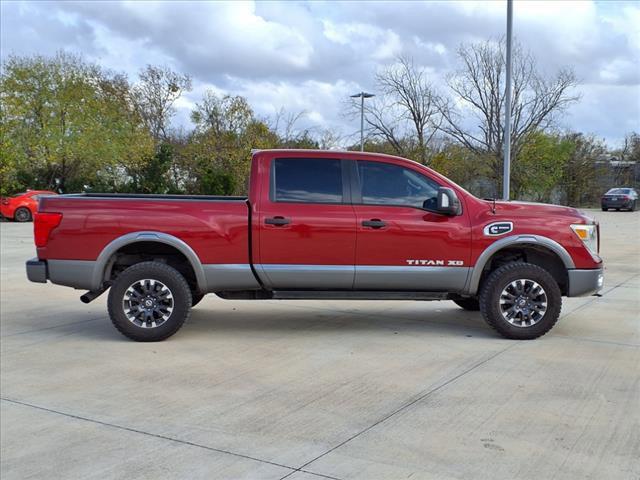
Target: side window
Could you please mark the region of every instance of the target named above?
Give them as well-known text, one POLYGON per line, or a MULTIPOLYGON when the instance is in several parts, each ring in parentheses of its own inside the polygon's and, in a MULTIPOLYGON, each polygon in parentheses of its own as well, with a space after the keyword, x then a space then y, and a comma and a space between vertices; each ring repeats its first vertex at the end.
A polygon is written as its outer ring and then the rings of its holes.
POLYGON ((272 167, 271 196, 274 202, 328 203, 341 203, 343 199, 343 189, 341 161, 336 159, 300 159, 289 158, 285 159, 275 159, 272 167))
POLYGON ((437 192, 439 185, 425 176, 413 170, 396 165, 377 162, 363 161, 358 161, 358 169, 362 191, 362 203, 373 205, 391 205, 434 208, 437 206, 437 192))

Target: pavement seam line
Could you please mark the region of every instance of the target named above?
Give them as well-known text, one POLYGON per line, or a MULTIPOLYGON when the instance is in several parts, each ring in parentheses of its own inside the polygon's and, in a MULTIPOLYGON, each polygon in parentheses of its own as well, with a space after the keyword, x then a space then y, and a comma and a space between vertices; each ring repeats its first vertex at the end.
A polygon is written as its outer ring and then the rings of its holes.
POLYGON ((99 420, 68 413, 29 403, 0 396, 0 400, 9 403, 39 410, 58 415, 99 425, 152 437, 189 446, 229 455, 291 470, 293 474, 299 471, 320 477, 335 480, 341 480, 334 477, 300 469, 282 464, 226 450, 208 446, 159 434, 148 432, 130 427, 110 423, 99 420))
POLYGON ((371 430, 397 414, 407 409, 449 385, 453 383, 457 380, 478 368, 492 360, 503 353, 519 344, 514 343, 493 354, 453 377, 441 384, 421 394, 416 398, 412 400, 383 417, 364 429, 360 431, 318 456, 307 462, 295 470, 280 478, 279 480, 283 480, 289 477, 298 471, 304 471, 303 469, 312 463, 332 452, 365 433, 371 430))
POLYGON ((640 276, 640 274, 637 274, 630 277, 607 290, 602 293, 600 297, 594 296, 583 304, 578 306, 572 310, 562 314, 560 318, 563 318, 569 316, 578 311, 579 311, 595 302, 599 299, 607 295, 613 291, 621 287, 628 282, 640 276))
POLYGON ((595 343, 608 345, 612 345, 624 347, 635 348, 640 348, 640 344, 634 344, 619 342, 608 340, 603 340, 595 339, 580 337, 572 337, 564 335, 556 335, 549 336, 549 338, 557 338, 565 340, 569 340, 579 342, 595 343))
POLYGON ((106 315, 102 315, 102 316, 94 318, 61 324, 43 328, 23 331, 4 335, 0 336, 0 338, 7 338, 15 336, 23 335, 31 333, 35 333, 64 327, 93 322, 103 319, 107 319, 106 315))

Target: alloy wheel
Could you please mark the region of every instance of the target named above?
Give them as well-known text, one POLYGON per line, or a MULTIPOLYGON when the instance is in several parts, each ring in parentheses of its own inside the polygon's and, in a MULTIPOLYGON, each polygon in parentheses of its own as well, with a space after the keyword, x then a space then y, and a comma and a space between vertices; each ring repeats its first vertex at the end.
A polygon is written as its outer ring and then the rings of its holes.
POLYGON ((150 279, 143 279, 135 282, 129 286, 125 292, 123 300, 123 309, 126 316, 129 321, 139 327, 144 328, 155 328, 165 323, 169 318, 174 308, 174 299, 171 290, 164 284, 158 280, 150 279))
POLYGON ((541 285, 534 281, 529 279, 518 279, 509 283, 502 291, 499 298, 499 308, 503 318, 509 323, 517 327, 529 327, 534 325, 540 321, 544 316, 547 310, 547 295, 541 285))

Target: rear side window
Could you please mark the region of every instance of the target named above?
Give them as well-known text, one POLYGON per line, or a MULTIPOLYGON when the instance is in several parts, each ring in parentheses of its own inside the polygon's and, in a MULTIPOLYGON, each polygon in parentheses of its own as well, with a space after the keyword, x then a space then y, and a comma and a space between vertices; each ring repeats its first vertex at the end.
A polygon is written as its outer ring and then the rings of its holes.
POLYGON ((362 203, 373 205, 387 205, 435 208, 437 196, 438 184, 425 176, 411 169, 396 165, 377 162, 363 161, 358 161, 358 171, 360 179, 362 192, 362 203))
POLYGON ((271 197, 273 201, 280 202, 325 203, 343 203, 343 190, 341 161, 336 159, 288 159, 275 159, 272 169, 271 197))
POLYGON ((612 189, 611 189, 606 193, 609 194, 616 194, 620 195, 624 194, 628 194, 630 193, 630 189, 616 188, 612 189))

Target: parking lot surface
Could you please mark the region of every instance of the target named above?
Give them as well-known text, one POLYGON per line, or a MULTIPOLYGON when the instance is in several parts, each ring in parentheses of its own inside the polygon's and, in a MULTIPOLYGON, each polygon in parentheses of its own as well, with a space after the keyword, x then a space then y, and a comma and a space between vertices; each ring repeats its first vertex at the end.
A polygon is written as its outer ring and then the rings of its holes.
POLYGON ((0 333, 1 337, 1 475, 3 480, 31 478, 119 478, 376 479, 640 479, 640 213, 590 211, 601 222, 602 252, 606 265, 604 296, 565 299, 560 321, 550 333, 536 341, 511 341, 500 338, 483 322, 479 313, 463 311, 452 302, 365 301, 223 301, 210 294, 194 309, 190 322, 166 342, 147 344, 128 341, 113 328, 106 314, 105 295, 87 306, 79 302, 79 290, 27 282, 23 261, 35 255, 30 224, 1 223, 0 333))

